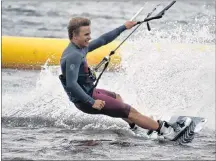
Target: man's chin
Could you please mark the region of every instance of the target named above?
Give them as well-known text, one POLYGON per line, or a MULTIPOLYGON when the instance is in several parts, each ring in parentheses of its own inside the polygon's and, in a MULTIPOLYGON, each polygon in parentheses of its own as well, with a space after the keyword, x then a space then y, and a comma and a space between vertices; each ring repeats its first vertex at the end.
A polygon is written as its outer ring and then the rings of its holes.
POLYGON ((86 48, 89 44, 90 43, 85 43, 84 45, 86 48))

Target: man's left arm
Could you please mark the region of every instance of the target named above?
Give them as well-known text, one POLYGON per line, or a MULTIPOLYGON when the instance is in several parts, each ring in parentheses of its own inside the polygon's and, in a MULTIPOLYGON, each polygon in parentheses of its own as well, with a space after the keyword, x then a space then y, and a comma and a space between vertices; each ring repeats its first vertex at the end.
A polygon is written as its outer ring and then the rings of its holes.
POLYGON ((105 34, 104 34, 98 38, 90 42, 88 48, 88 52, 90 52, 98 48, 111 42, 116 38, 124 31, 131 28, 135 25, 136 25, 137 22, 133 21, 129 21, 127 22, 123 25, 105 34))

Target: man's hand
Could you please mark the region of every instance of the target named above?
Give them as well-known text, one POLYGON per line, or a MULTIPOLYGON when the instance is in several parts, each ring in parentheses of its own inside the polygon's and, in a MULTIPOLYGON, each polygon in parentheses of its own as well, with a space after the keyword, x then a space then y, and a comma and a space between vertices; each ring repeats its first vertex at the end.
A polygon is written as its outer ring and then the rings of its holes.
POLYGON ((138 23, 135 21, 128 21, 124 24, 128 30, 129 29, 130 29, 138 23))
POLYGON ((101 110, 105 105, 105 101, 99 100, 95 100, 95 102, 92 107, 96 109, 101 110))

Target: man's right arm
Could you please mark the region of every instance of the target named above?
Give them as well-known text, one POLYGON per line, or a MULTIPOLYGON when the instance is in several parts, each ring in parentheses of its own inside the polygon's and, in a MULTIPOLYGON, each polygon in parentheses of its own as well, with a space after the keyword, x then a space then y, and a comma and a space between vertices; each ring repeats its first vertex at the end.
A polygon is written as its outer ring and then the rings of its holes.
POLYGON ((79 68, 81 64, 82 60, 82 56, 78 53, 73 53, 75 54, 72 54, 68 57, 66 59, 66 86, 69 92, 71 92, 72 96, 79 100, 92 105, 94 104, 95 100, 87 94, 84 91, 77 82, 78 78, 79 68))

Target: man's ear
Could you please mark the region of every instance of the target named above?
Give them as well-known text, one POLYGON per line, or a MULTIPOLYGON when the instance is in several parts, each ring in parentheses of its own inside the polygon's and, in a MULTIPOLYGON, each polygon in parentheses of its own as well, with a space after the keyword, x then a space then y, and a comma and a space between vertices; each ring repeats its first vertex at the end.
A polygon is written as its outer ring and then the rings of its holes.
POLYGON ((78 39, 76 38, 80 35, 78 33, 74 32, 73 33, 73 37, 76 41, 78 39))
POLYGON ((75 39, 76 40, 78 35, 76 34, 78 33, 73 32, 73 39, 75 39))

